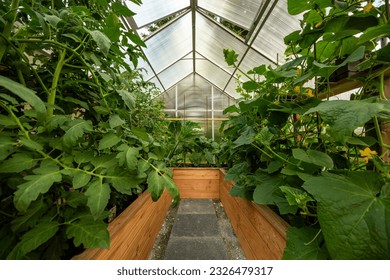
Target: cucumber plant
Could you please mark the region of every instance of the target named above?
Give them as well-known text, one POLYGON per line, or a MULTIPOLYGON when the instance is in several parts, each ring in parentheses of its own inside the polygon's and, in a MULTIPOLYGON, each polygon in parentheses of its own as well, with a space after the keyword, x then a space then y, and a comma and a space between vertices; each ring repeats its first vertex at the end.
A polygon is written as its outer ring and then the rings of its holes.
MULTIPOLYGON (((324 0, 312 1, 288 0, 289 13, 296 15, 303 13, 302 29, 285 36, 287 63, 276 67, 259 66, 248 72, 240 72, 249 79, 239 89, 244 95, 237 105, 227 108, 224 113, 234 113, 225 124, 224 134, 228 141, 231 167, 225 178, 237 182, 230 193, 259 203, 269 205, 293 226, 287 231, 287 244, 284 254, 284 259, 390 259, 389 243, 390 231, 386 225, 390 212, 390 164, 385 161, 385 153, 390 147, 383 141, 380 124, 390 121, 390 102, 384 94, 384 77, 390 66, 389 45, 379 44, 389 38, 389 1, 382 1, 376 6, 370 1, 336 1, 324 0), (331 76, 335 71, 353 62, 357 64, 356 70, 366 72, 356 78, 363 87, 348 100, 328 100, 332 85, 331 76)), ((226 62, 236 67, 237 55, 233 50, 224 50, 226 62)))

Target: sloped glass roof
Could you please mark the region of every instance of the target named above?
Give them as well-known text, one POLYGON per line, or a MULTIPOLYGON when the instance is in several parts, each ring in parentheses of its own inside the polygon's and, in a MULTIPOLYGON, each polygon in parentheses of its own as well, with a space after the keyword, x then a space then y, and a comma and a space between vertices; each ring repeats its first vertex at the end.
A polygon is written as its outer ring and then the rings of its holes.
POLYGON ((233 49, 239 56, 239 66, 244 72, 262 64, 273 65, 283 62, 285 45, 282 39, 288 34, 299 29, 299 20, 287 13, 287 0, 146 0, 142 0, 142 5, 137 5, 131 1, 126 1, 127 5, 137 15, 126 19, 135 32, 141 35, 147 26, 164 20, 168 22, 144 39, 147 47, 142 49, 147 60, 139 64, 146 70, 145 79, 153 81, 164 94, 172 87, 190 75, 197 75, 205 79, 223 93, 235 98, 239 96, 235 91, 237 80, 237 74, 234 68, 228 66, 224 59, 223 49, 233 49), (241 37, 223 25, 221 21, 227 21, 233 25, 247 31, 246 39, 241 37))

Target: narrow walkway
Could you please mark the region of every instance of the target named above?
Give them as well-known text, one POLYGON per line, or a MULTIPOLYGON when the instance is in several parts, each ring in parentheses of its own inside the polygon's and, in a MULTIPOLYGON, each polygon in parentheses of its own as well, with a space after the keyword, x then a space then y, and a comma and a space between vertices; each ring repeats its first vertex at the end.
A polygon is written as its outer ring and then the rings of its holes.
POLYGON ((219 200, 205 199, 182 199, 178 208, 169 212, 151 254, 150 259, 183 260, 216 260, 239 259, 244 259, 244 255, 219 200))

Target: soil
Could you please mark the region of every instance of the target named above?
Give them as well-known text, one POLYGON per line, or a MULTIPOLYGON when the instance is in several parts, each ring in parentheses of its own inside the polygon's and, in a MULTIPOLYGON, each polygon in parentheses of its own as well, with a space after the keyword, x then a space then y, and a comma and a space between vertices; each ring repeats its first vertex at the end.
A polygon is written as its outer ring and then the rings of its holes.
MULTIPOLYGON (((224 208, 222 204, 219 199, 214 199, 213 202, 217 217, 219 230, 225 245, 226 252, 230 260, 244 260, 245 256, 241 248, 238 240, 232 228, 229 220, 225 212, 224 208)), ((165 253, 173 226, 177 213, 179 207, 175 207, 170 209, 167 214, 165 220, 157 237, 149 257, 150 260, 164 260, 165 253)))

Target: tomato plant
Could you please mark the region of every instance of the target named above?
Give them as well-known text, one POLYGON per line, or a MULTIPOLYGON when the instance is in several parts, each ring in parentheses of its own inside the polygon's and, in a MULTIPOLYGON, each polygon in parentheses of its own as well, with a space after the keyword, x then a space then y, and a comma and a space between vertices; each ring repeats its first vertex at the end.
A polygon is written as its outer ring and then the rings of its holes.
POLYGON ((107 230, 107 219, 113 207, 124 208, 146 189, 150 192, 153 199, 157 200, 166 187, 176 202, 180 196, 164 160, 166 151, 162 143, 166 141, 162 136, 169 126, 162 118, 162 104, 151 98, 156 91, 152 84, 143 81, 141 72, 136 69, 138 60, 142 55, 138 47, 145 45, 138 36, 124 26, 122 18, 134 13, 118 1, 97 0, 93 1, 33 1, 5 0, 0 5, 0 99, 0 221, 0 258, 15 259, 50 259, 69 258, 84 248, 109 247, 109 234, 107 230))
MULTIPOLYGON (((383 142, 380 124, 390 121, 390 102, 386 99, 384 91, 384 77, 389 68, 390 60, 388 55, 390 46, 377 43, 389 37, 388 2, 375 5, 370 1, 312 1, 290 0, 288 4, 289 13, 296 15, 303 13, 302 29, 292 33, 285 38, 287 63, 276 67, 259 66, 247 73, 240 70, 249 80, 241 85, 242 99, 235 105, 226 109, 224 113, 233 113, 224 124, 224 134, 228 141, 231 167, 225 179, 236 181, 230 194, 269 205, 293 226, 287 231, 287 246, 284 253, 284 259, 389 259, 389 229, 386 225, 390 212, 389 188, 390 184, 390 164, 382 159, 389 145, 383 142), (351 63, 357 64, 355 69, 366 73, 355 78, 361 82, 362 88, 348 100, 329 100, 334 72, 351 63)), ((226 62, 237 67, 237 54, 231 50, 224 50, 226 62)))

